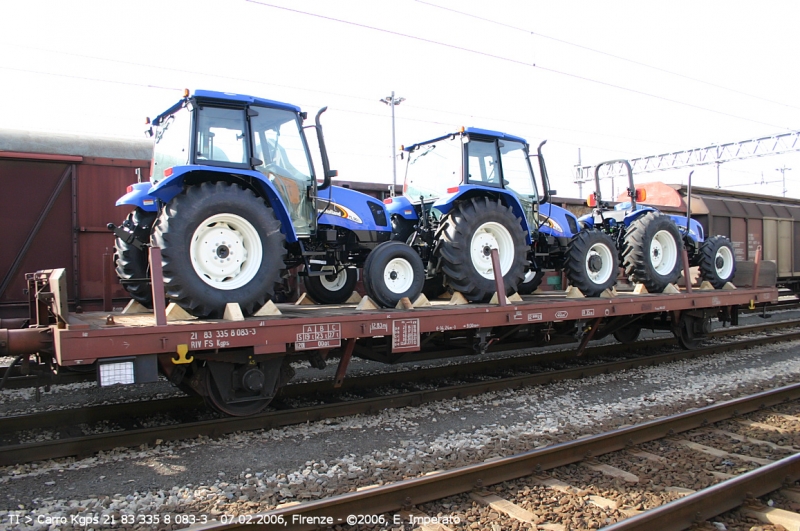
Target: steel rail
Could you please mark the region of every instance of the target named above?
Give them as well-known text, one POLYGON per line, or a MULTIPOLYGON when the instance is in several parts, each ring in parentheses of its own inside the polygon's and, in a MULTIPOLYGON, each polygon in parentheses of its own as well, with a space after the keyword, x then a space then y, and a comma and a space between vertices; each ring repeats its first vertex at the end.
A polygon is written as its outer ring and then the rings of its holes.
POLYGON ((765 495, 800 479, 800 454, 793 455, 717 484, 682 498, 603 528, 607 531, 650 531, 654 529, 661 531, 679 531, 690 528, 695 523, 712 518, 742 505, 749 499, 765 495))
POLYGON ((768 338, 758 338, 688 351, 683 350, 641 358, 617 361, 581 367, 469 383, 428 390, 416 391, 285 410, 272 411, 250 417, 226 418, 99 434, 74 438, 4 446, 0 447, 0 466, 79 455, 84 456, 118 447, 132 447, 144 444, 153 444, 159 439, 164 441, 194 438, 201 435, 214 437, 234 432, 273 428, 357 414, 373 414, 381 410, 412 406, 453 398, 462 398, 497 391, 546 384, 557 381, 576 379, 727 351, 748 348, 800 338, 800 331, 768 338))
MULTIPOLYGON (((589 437, 534 450, 489 462, 472 465, 324 499, 291 506, 264 513, 273 519, 282 518, 284 523, 280 525, 262 527, 262 529, 285 529, 296 530, 317 529, 316 525, 295 523, 294 517, 332 517, 335 525, 346 522, 347 516, 361 514, 377 515, 402 509, 527 476, 581 461, 587 458, 609 453, 697 428, 788 401, 800 398, 800 383, 698 409, 589 437)), ((197 530, 234 530, 247 528, 247 524, 231 523, 212 523, 191 528, 197 530)))

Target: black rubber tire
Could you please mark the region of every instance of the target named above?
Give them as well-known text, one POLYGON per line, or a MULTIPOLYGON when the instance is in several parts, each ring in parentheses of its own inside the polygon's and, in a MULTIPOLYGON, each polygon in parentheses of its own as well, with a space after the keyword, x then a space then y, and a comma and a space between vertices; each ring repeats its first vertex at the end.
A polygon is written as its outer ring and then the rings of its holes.
POLYGON ((522 295, 526 295, 534 293, 541 284, 545 273, 543 269, 535 272, 531 280, 525 282, 523 276, 523 281, 518 285, 517 289, 517 293, 522 295))
POLYGON ((322 304, 342 304, 351 296, 355 288, 358 278, 357 268, 346 268, 341 272, 346 275, 346 279, 343 285, 337 290, 332 290, 323 284, 323 280, 331 282, 334 280, 330 274, 324 277, 318 276, 308 276, 304 277, 304 283, 306 291, 315 302, 322 304))
POLYGON ((189 187, 166 205, 156 223, 152 237, 152 245, 161 247, 164 281, 167 297, 193 315, 200 317, 221 318, 227 303, 238 303, 244 315, 249 315, 256 311, 273 296, 276 286, 281 280, 281 270, 285 268, 284 259, 286 252, 284 245, 285 239, 272 209, 251 191, 225 182, 207 183, 189 187), (195 270, 190 254, 190 245, 196 229, 209 218, 218 214, 234 214, 246 220, 257 232, 262 248, 261 262, 256 273, 250 281, 237 289, 219 289, 206 283, 195 270))
POLYGON ((480 227, 487 222, 495 222, 503 226, 511 236, 514 253, 510 267, 503 277, 506 296, 515 293, 524 276, 527 265, 527 257, 528 247, 520 219, 515 216, 512 209, 497 201, 484 197, 461 202, 444 218, 437 234, 439 267, 444 275, 446 284, 451 290, 461 292, 467 300, 474 302, 488 302, 496 290, 494 279, 488 279, 477 271, 471 259, 471 244, 480 227))
MULTIPOLYGON (((147 279, 139 282, 123 283, 123 287, 128 291, 132 299, 148 308, 152 308, 152 291, 149 279, 149 261, 147 248, 139 249, 133 245, 125 242, 119 238, 116 238, 114 259, 116 272, 120 280, 138 279, 147 279)), ((141 227, 141 232, 148 234, 144 241, 149 241, 149 236, 158 214, 157 212, 149 212, 137 208, 128 215, 127 220, 137 227, 141 227)))
POLYGON ((414 227, 417 222, 412 220, 408 220, 397 215, 393 215, 391 218, 392 230, 391 240, 406 243, 410 237, 415 231, 414 227))
POLYGON ((634 323, 619 330, 613 333, 614 338, 619 342, 623 344, 627 344, 635 342, 638 338, 641 332, 641 325, 634 323))
POLYGON ((587 297, 597 297, 604 291, 615 285, 619 270, 619 263, 618 252, 612 238, 607 234, 598 230, 584 230, 575 235, 568 245, 564 267, 568 279, 571 285, 577 288, 587 297), (592 279, 591 274, 597 268, 604 268, 607 266, 611 267, 605 278, 592 279), (611 263, 605 263, 597 249, 602 249, 606 254, 605 258, 611 263))
POLYGON ((424 282, 422 293, 430 300, 437 298, 448 290, 444 284, 444 279, 442 275, 437 275, 432 278, 426 278, 424 282))
POLYGON ((700 247, 698 252, 697 263, 700 272, 701 278, 710 282, 714 288, 719 289, 734 277, 736 270, 735 257, 733 247, 731 242, 727 237, 721 236, 715 236, 706 239, 700 247), (718 268, 724 266, 719 262, 728 259, 731 261, 731 269, 729 274, 723 278, 719 273, 718 268))
POLYGON ((407 297, 413 302, 422 291, 425 279, 425 270, 422 260, 412 247, 397 241, 383 242, 370 252, 364 264, 364 285, 368 296, 377 304, 383 307, 391 308, 395 307, 402 297, 407 297), (403 260, 409 264, 413 278, 408 288, 402 292, 395 292, 387 285, 384 275, 386 268, 395 259, 403 260))
POLYGON ((650 293, 662 293, 668 284, 675 283, 681 274, 682 266, 681 256, 683 248, 682 238, 677 226, 669 216, 654 212, 649 212, 632 222, 626 231, 622 254, 624 271, 632 283, 642 283, 650 293), (655 270, 651 260, 651 244, 656 234, 662 231, 667 231, 672 237, 676 246, 677 254, 674 265, 669 272, 661 274, 655 270))

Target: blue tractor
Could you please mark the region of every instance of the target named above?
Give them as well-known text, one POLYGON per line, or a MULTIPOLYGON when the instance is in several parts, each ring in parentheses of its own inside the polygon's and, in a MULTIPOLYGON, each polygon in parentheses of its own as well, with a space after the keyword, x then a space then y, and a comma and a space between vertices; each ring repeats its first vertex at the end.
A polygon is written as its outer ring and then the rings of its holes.
POLYGON ((644 191, 635 188, 631 165, 626 159, 605 161, 595 166, 595 189, 586 204, 594 208, 593 212, 579 219, 585 228, 600 230, 611 236, 620 255, 625 272, 631 282, 643 284, 650 293, 662 292, 668 285, 677 281, 682 271, 682 250, 686 248, 690 266, 697 266, 702 279, 709 281, 713 287, 719 289, 734 276, 736 268, 732 243, 724 236, 705 237, 702 225, 691 218, 688 211, 686 216, 665 214, 652 207, 639 204, 646 199, 644 191), (627 192, 628 200, 613 207, 602 199, 600 175, 603 166, 621 166, 627 175, 628 185, 627 192))
POLYGON ((374 252, 369 265, 377 280, 366 283, 368 292, 382 305, 394 305, 403 296, 415 297, 422 289, 422 265, 418 256, 404 246, 390 241, 391 227, 385 207, 379 200, 355 191, 330 185, 336 172, 330 169, 319 117, 325 109, 318 111, 314 125, 303 127, 307 114, 294 105, 243 95, 199 90, 190 95, 188 89, 181 100, 154 119, 147 132, 155 139, 150 181, 133 184, 117 203, 134 209, 120 227, 108 226, 116 235, 116 271, 132 298, 148 306, 152 303, 146 247, 154 245, 161 249, 166 297, 197 317, 221 318, 227 303, 237 302, 247 316, 275 297, 287 270, 302 265, 307 293, 320 304, 338 304, 350 297, 357 280, 357 271, 374 252), (323 169, 323 184, 318 184, 305 135, 306 128, 316 129, 323 169))
POLYGON ((529 145, 523 138, 487 129, 467 128, 460 131, 404 148, 408 155, 403 196, 385 200, 392 221, 393 239, 404 241, 416 249, 426 265, 425 294, 434 296, 447 290, 461 292, 469 301, 487 301, 495 292, 491 250, 497 248, 506 292, 532 293, 541 282, 544 268, 564 269, 570 282, 588 296, 597 296, 615 283, 619 265, 616 249, 610 236, 601 230, 581 229, 577 218, 572 213, 548 202, 554 191, 550 190, 541 143, 535 155, 529 152, 529 145), (536 188, 534 166, 540 171, 543 188, 541 197, 536 188))

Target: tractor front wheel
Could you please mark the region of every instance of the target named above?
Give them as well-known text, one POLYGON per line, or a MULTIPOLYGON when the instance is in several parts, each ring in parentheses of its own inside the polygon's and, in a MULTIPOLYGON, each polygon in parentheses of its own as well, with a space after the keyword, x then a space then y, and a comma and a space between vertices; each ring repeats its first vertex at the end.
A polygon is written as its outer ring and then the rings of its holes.
POLYGON ((321 276, 306 276, 304 282, 307 293, 317 302, 321 304, 343 304, 352 294, 358 279, 357 269, 346 267, 339 264, 335 266, 322 266, 321 270, 328 273, 321 276))
POLYGON ((364 286, 369 297, 382 307, 395 307, 401 298, 407 297, 413 302, 422 292, 425 279, 425 272, 422 260, 412 247, 397 241, 383 242, 370 252, 364 264, 364 286))
POLYGON ((736 269, 733 247, 731 241, 727 238, 723 236, 714 236, 704 241, 699 250, 698 262, 701 278, 710 282, 714 288, 719 289, 734 277, 736 269))
POLYGON ((571 284, 579 289, 585 296, 592 297, 599 296, 605 290, 610 288, 615 284, 619 268, 618 254, 613 240, 608 234, 595 230, 581 231, 571 240, 567 250, 565 265, 565 272, 571 284))

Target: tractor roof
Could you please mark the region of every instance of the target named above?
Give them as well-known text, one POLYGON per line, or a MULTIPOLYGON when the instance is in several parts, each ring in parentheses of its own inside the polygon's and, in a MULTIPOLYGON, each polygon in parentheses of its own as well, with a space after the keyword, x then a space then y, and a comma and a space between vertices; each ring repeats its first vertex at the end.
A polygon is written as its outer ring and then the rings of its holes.
MULTIPOLYGON (((214 101, 222 103, 229 103, 233 102, 237 103, 258 105, 267 107, 287 110, 299 113, 301 108, 293 105, 277 101, 254 97, 246 95, 213 91, 201 90, 196 90, 192 96, 198 99, 205 101, 214 101)), ((182 99, 176 103, 153 120, 153 125, 159 125, 163 119, 177 111, 183 105, 184 99, 182 99)))
POLYGON ((418 143, 405 147, 405 151, 411 152, 419 146, 428 144, 439 141, 454 135, 464 134, 468 135, 472 134, 481 136, 520 142, 527 144, 526 140, 518 136, 507 134, 502 132, 485 129, 472 127, 468 127, 461 131, 445 135, 426 141, 418 143))

